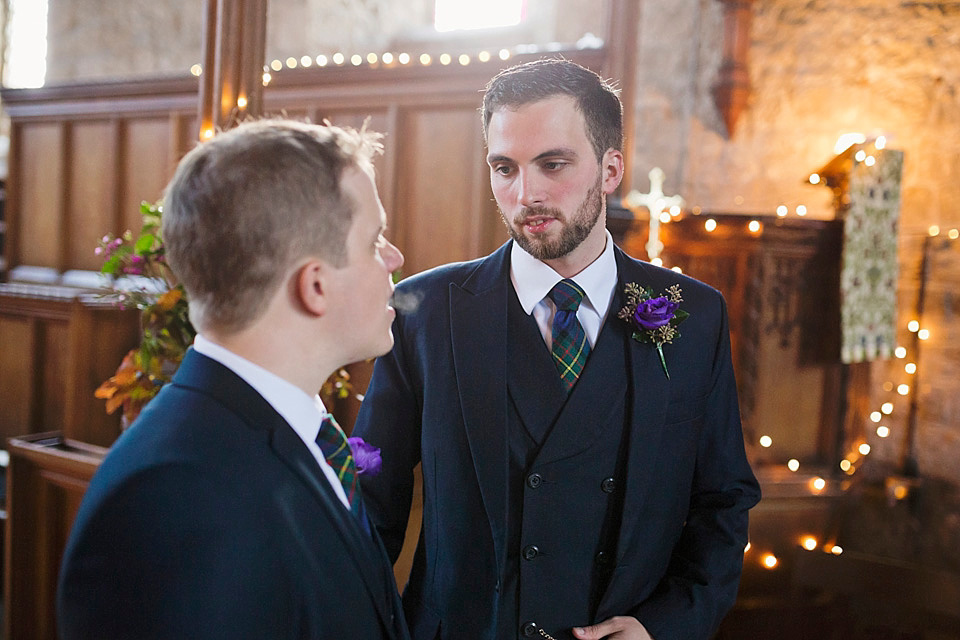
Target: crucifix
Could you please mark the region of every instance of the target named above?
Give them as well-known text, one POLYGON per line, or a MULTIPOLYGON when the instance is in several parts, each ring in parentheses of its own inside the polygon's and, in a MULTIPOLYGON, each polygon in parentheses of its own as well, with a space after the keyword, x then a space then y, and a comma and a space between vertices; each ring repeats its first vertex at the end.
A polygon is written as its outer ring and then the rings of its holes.
POLYGON ((657 260, 664 246, 659 237, 659 226, 663 212, 675 206, 681 207, 685 204, 682 197, 678 195, 666 196, 663 192, 663 185, 665 178, 665 174, 661 168, 655 167, 648 174, 650 185, 650 193, 641 193, 635 189, 628 193, 624 200, 628 207, 645 206, 649 212, 649 231, 648 240, 645 246, 650 261, 653 262, 657 260))

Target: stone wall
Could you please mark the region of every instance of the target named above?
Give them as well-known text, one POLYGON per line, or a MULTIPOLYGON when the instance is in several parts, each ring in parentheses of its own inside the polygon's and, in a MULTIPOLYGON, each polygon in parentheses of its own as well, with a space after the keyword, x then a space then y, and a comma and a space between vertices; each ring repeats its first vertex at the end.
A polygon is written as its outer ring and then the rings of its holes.
MULTIPOLYGON (((945 233, 960 226, 960 8, 960 2, 891 0, 758 0, 753 3, 749 63, 752 91, 747 108, 731 135, 717 112, 711 93, 721 62, 724 6, 717 0, 643 0, 637 71, 636 122, 633 186, 646 190, 648 170, 658 165, 666 171, 665 192, 682 194, 688 203, 708 211, 771 215, 779 205, 808 207, 810 217, 834 217, 829 190, 804 183, 807 176, 833 157, 833 144, 841 133, 885 134, 891 147, 905 151, 901 228, 900 325, 914 318, 922 243, 931 224, 945 233)), ((156 73, 182 73, 201 58, 202 3, 195 0, 50 0, 50 82, 156 73)), ((431 0, 271 0, 268 21, 268 59, 335 52, 364 53, 397 46, 448 47, 466 42, 430 35, 431 0)), ((936 276, 928 282, 930 339, 922 345, 915 452, 921 472, 960 480, 960 411, 956 390, 960 374, 955 291, 960 283, 958 241, 947 242, 936 257, 936 276)), ((490 42, 573 41, 587 31, 603 34, 604 4, 599 0, 559 0, 529 3, 529 26, 502 34, 483 34, 490 42)), ((909 399, 894 391, 903 377, 903 360, 875 363, 872 404, 894 401, 896 410, 884 421, 892 428, 889 439, 876 438, 874 423, 862 427, 879 463, 899 465, 907 432, 909 399)), ((900 331, 905 345, 912 338, 905 328, 900 331)))
POLYGON ((890 147, 905 151, 902 191, 898 336, 905 347, 915 344, 905 324, 915 318, 923 243, 931 224, 941 229, 929 266, 923 325, 931 330, 930 339, 911 349, 907 359, 876 362, 871 369, 873 382, 872 407, 891 401, 895 409, 881 421, 891 429, 887 439, 876 437, 876 422, 862 425, 862 435, 872 447, 870 465, 899 468, 908 446, 911 394, 917 394, 916 425, 912 433, 915 458, 921 473, 960 482, 960 437, 960 331, 956 290, 960 290, 960 240, 950 240, 946 234, 960 226, 960 27, 960 3, 856 0, 841 3, 816 0, 764 0, 753 3, 749 59, 752 90, 747 109, 730 136, 715 108, 710 91, 721 63, 722 5, 714 0, 646 0, 643 5, 639 58, 634 186, 646 189, 648 168, 661 165, 667 172, 666 192, 683 194, 689 204, 710 211, 771 215, 779 205, 786 205, 793 216, 798 205, 807 206, 810 217, 834 218, 830 190, 805 183, 807 176, 832 158, 834 142, 844 132, 861 132, 868 136, 886 135, 890 147), (918 358, 919 371, 914 378, 904 372, 904 364, 918 358), (896 393, 900 384, 911 385, 907 397, 896 393))

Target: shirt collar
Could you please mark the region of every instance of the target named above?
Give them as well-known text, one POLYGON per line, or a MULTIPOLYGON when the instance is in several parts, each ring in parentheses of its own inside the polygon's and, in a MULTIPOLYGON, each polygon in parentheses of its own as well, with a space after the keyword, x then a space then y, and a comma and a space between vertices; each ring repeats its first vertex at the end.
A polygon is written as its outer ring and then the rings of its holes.
POLYGON ((193 346, 195 350, 225 366, 241 378, 257 391, 298 434, 306 442, 314 441, 318 433, 321 420, 327 412, 318 394, 311 397, 298 387, 273 373, 198 334, 195 339, 193 346))
MULTIPOLYGON (((548 265, 532 256, 524 250, 514 241, 511 248, 510 277, 524 311, 529 315, 538 303, 545 298, 552 288, 563 278, 548 265)), ((579 285, 585 292, 584 302, 602 318, 606 317, 617 284, 617 269, 612 236, 607 229, 605 248, 598 258, 571 279, 579 285)))

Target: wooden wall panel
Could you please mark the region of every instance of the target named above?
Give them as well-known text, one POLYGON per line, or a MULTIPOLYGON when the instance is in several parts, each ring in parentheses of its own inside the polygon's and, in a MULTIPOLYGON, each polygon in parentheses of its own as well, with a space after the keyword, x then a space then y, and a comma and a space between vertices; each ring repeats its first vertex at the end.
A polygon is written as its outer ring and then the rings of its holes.
POLYGON ((403 114, 403 139, 397 141, 399 158, 397 181, 397 239, 407 258, 403 273, 410 274, 447 262, 479 257, 482 244, 479 232, 483 228, 478 209, 473 200, 478 164, 482 162, 480 131, 475 111, 467 109, 425 109, 403 114))
POLYGON ((33 361, 32 355, 34 339, 33 322, 25 318, 0 315, 0 358, 3 366, 0 366, 0 445, 9 437, 24 434, 23 426, 29 423, 34 384, 33 361))
POLYGON ((175 122, 166 117, 126 119, 121 154, 121 162, 123 182, 121 199, 120 228, 114 232, 119 234, 128 229, 136 234, 141 227, 140 202, 155 202, 161 198, 166 184, 172 175, 180 156, 173 153, 180 143, 170 144, 176 140, 175 122))
POLYGON ((62 395, 66 403, 66 415, 62 425, 64 436, 71 439, 107 447, 120 435, 119 412, 109 416, 105 410, 105 400, 94 398, 94 392, 101 383, 113 375, 126 353, 137 346, 140 334, 138 313, 131 310, 120 310, 98 303, 93 296, 83 296, 73 305, 69 336, 67 368, 64 378, 62 395))
POLYGON ((34 366, 40 376, 36 409, 36 413, 29 432, 48 431, 62 429, 65 419, 69 356, 69 321, 51 321, 44 322, 38 332, 38 343, 34 362, 34 366))
POLYGON ((99 240, 105 232, 113 230, 119 206, 116 199, 118 174, 117 175, 118 129, 116 122, 106 121, 81 121, 73 124, 71 134, 69 180, 68 186, 70 195, 66 208, 68 234, 66 248, 67 266, 76 269, 99 270, 103 260, 94 253, 99 240))
POLYGON ((11 179, 17 180, 18 210, 16 214, 17 228, 8 230, 11 236, 17 235, 14 244, 18 249, 18 255, 12 257, 9 267, 21 264, 62 268, 61 246, 65 241, 62 211, 63 203, 61 186, 64 178, 63 147, 65 143, 64 132, 68 127, 63 123, 31 123, 20 125, 15 132, 21 137, 17 145, 20 150, 19 166, 11 167, 11 179))

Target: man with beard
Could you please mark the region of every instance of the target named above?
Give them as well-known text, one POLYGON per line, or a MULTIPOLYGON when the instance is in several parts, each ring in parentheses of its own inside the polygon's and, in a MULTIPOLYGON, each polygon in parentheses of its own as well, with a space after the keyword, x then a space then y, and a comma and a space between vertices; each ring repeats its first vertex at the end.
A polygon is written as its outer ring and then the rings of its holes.
POLYGON ((708 639, 735 601, 747 536, 747 512, 759 499, 759 489, 745 457, 731 357, 725 304, 719 292, 678 273, 633 260, 616 247, 605 227, 605 196, 615 191, 623 176, 622 107, 615 91, 591 71, 565 60, 541 60, 502 71, 487 86, 482 113, 492 190, 512 239, 485 259, 443 266, 404 280, 398 290, 422 302, 417 308, 399 312, 394 324, 395 348, 378 360, 354 432, 383 450, 383 473, 362 483, 372 517, 394 561, 402 547, 414 482, 414 467, 422 462, 424 522, 410 577, 402 596, 412 638, 530 638, 708 639))

